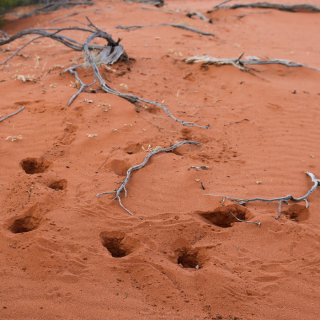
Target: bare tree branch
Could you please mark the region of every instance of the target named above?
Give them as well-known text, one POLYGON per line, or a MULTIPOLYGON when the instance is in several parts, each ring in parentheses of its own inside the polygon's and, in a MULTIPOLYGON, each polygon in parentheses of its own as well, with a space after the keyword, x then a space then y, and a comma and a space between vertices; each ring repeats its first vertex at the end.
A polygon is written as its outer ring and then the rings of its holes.
MULTIPOLYGON (((256 197, 257 198, 247 199, 242 199, 225 196, 221 196, 237 203, 241 205, 249 202, 256 201, 268 202, 279 201, 279 208, 278 212, 279 212, 278 216, 274 218, 277 219, 281 216, 281 206, 283 202, 287 203, 289 200, 293 201, 298 202, 303 200, 306 201, 308 208, 308 204, 307 199, 316 189, 320 184, 320 179, 317 179, 313 173, 309 172, 305 172, 311 179, 314 184, 310 190, 303 196, 298 198, 294 198, 292 195, 288 195, 283 197, 268 199, 256 197)), ((207 195, 213 196, 217 196, 219 195, 214 195, 208 194, 207 195)))
POLYGON ((195 29, 188 26, 187 25, 179 24, 161 23, 162 24, 152 25, 148 25, 142 26, 138 25, 132 26, 122 26, 120 25, 115 28, 129 30, 133 30, 146 27, 151 27, 166 26, 170 26, 174 27, 179 28, 193 32, 203 35, 212 36, 216 36, 212 33, 210 33, 195 29))
POLYGON ((243 71, 249 72, 251 69, 246 67, 246 65, 259 65, 274 64, 278 64, 283 65, 289 67, 304 67, 312 69, 318 71, 320 71, 319 69, 314 68, 307 65, 298 63, 288 60, 281 59, 263 60, 254 59, 250 60, 245 60, 241 59, 243 53, 239 58, 235 59, 221 59, 213 57, 207 56, 196 56, 186 59, 185 62, 189 64, 195 63, 212 64, 220 66, 221 65, 231 65, 243 71))
MULTIPOLYGON (((290 5, 281 4, 264 2, 255 2, 257 3, 253 3, 243 4, 239 3, 231 5, 224 6, 220 5, 214 7, 213 10, 208 11, 208 13, 210 13, 217 10, 226 9, 248 8, 258 8, 277 9, 282 11, 295 12, 320 12, 320 7, 308 4, 290 5)), ((221 4, 228 2, 230 1, 226 1, 221 4)))
MULTIPOLYGON (((154 101, 149 101, 141 98, 137 96, 131 94, 127 94, 119 92, 113 89, 106 84, 104 80, 101 76, 97 67, 89 51, 89 44, 94 38, 99 37, 103 38, 111 36, 100 30, 95 33, 89 36, 86 41, 84 47, 86 58, 90 64, 94 72, 96 78, 99 82, 101 86, 102 90, 108 93, 113 94, 125 99, 134 104, 138 102, 143 102, 148 104, 152 104, 159 107, 165 111, 171 118, 180 123, 186 126, 194 126, 203 128, 207 129, 211 128, 208 126, 204 127, 193 123, 194 122, 185 122, 173 116, 166 107, 159 103, 154 101)), ((117 43, 121 42, 119 38, 117 43)))
POLYGON ((23 106, 22 108, 12 114, 9 115, 1 119, 0 118, 0 122, 4 121, 6 119, 15 115, 23 110, 26 106, 23 106))
POLYGON ((127 194, 126 189, 126 185, 128 182, 130 178, 131 172, 135 170, 138 170, 145 166, 150 158, 151 157, 156 154, 162 152, 169 152, 180 146, 184 144, 193 144, 198 146, 201 144, 199 143, 194 141, 186 140, 178 143, 168 148, 164 149, 159 149, 155 150, 148 154, 142 163, 138 165, 132 167, 127 170, 127 174, 125 179, 117 190, 108 192, 104 192, 99 194, 96 194, 97 197, 104 194, 116 193, 114 200, 119 200, 119 203, 123 209, 125 209, 129 214, 133 215, 130 211, 123 206, 120 199, 120 194, 123 190, 125 192, 125 196, 127 194))

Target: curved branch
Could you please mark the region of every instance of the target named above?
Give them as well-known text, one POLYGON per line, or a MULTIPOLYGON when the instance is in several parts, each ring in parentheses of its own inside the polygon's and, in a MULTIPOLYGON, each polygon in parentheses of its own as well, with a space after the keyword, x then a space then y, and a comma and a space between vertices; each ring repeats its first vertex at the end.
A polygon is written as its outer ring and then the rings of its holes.
POLYGON ((198 146, 201 144, 198 142, 187 140, 178 143, 168 148, 162 149, 158 149, 153 151, 147 155, 142 163, 138 165, 132 167, 127 170, 127 174, 125 179, 122 183, 118 190, 109 192, 105 192, 98 194, 96 194, 97 197, 104 194, 116 193, 114 200, 118 199, 120 204, 126 211, 132 215, 132 213, 123 206, 120 199, 120 195, 121 191, 125 191, 125 195, 126 193, 126 189, 125 187, 128 182, 130 178, 131 172, 135 170, 138 170, 145 166, 150 158, 151 157, 156 154, 162 152, 168 152, 172 151, 176 148, 184 144, 193 144, 198 146))
MULTIPOLYGON (((95 33, 89 36, 86 41, 84 47, 85 55, 93 70, 96 78, 97 78, 101 86, 102 90, 108 93, 113 94, 125 99, 134 104, 138 102, 143 102, 148 104, 152 104, 159 107, 165 111, 171 118, 180 123, 186 126, 194 126, 203 128, 207 129, 211 128, 209 126, 203 127, 205 126, 200 126, 191 122, 185 122, 173 116, 167 108, 158 102, 145 100, 137 96, 116 91, 107 85, 104 80, 101 76, 97 67, 89 51, 89 45, 90 41, 97 37, 106 38, 111 36, 100 30, 95 33)), ((118 43, 121 42, 119 38, 118 43)))

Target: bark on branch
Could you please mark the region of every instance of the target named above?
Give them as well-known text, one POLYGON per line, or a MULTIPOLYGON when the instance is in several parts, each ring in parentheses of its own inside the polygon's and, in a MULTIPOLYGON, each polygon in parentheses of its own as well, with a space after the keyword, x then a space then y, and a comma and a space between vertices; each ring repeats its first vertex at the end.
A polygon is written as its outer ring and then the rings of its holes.
POLYGON ((120 25, 115 28, 129 30, 133 30, 146 27, 150 27, 167 26, 171 26, 173 27, 182 29, 197 33, 202 35, 211 36, 215 36, 215 34, 206 32, 192 28, 186 25, 180 24, 160 23, 162 24, 151 25, 147 25, 143 26, 139 25, 129 26, 122 26, 120 25))
POLYGON ((117 190, 108 192, 104 192, 99 194, 96 194, 97 197, 104 194, 116 193, 114 200, 118 199, 120 206, 130 214, 133 215, 131 212, 122 205, 120 197, 120 193, 123 191, 125 192, 125 196, 127 195, 126 186, 130 178, 132 170, 133 171, 138 170, 145 166, 150 158, 151 157, 156 154, 162 152, 168 152, 172 151, 176 148, 184 144, 193 144, 198 146, 201 144, 199 143, 194 141, 186 140, 178 143, 168 148, 155 150, 148 154, 142 163, 138 165, 132 167, 127 170, 127 174, 125 179, 117 190))
MULTIPOLYGON (((320 184, 320 179, 317 179, 313 173, 309 172, 305 172, 311 179, 314 185, 312 187, 304 196, 297 198, 293 197, 292 195, 288 195, 283 197, 268 199, 256 197, 257 198, 247 199, 242 199, 225 196, 221 197, 226 198, 239 204, 242 205, 249 202, 256 201, 268 202, 279 201, 279 207, 278 211, 279 213, 277 217, 274 218, 277 219, 281 216, 281 206, 283 202, 288 203, 289 200, 296 202, 298 202, 304 200, 306 203, 307 208, 308 208, 308 204, 307 199, 316 189, 320 184)), ((212 196, 216 196, 218 195, 214 195, 212 196)))
POLYGON ((320 12, 320 7, 308 4, 290 5, 281 4, 264 2, 258 2, 254 3, 242 4, 241 3, 230 5, 219 5, 214 7, 213 10, 208 11, 208 13, 210 13, 217 10, 227 9, 248 8, 256 8, 273 9, 277 9, 282 11, 295 12, 320 12))
POLYGON ((196 63, 211 64, 219 66, 224 65, 231 65, 238 68, 242 71, 250 72, 252 69, 245 67, 248 65, 259 65, 274 64, 278 64, 283 65, 287 67, 304 67, 312 69, 318 71, 320 71, 319 69, 303 64, 294 62, 289 60, 280 59, 264 60, 259 60, 259 58, 254 58, 250 60, 246 60, 242 59, 243 53, 239 58, 233 59, 221 59, 213 57, 207 56, 196 56, 189 58, 185 60, 186 63, 191 64, 196 63))

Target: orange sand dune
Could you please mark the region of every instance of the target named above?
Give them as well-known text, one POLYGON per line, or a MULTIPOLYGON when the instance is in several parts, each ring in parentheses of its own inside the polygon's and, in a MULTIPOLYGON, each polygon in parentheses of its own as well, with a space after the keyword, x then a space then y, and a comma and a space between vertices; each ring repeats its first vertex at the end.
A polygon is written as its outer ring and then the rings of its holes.
MULTIPOLYGON (((59 72, 81 60, 82 55, 50 39, 42 38, 29 45, 7 65, 1 67, 0 80, 1 95, 0 114, 2 118, 26 106, 20 113, 0 123, 1 180, 0 185, 0 238, 1 250, 0 319, 314 319, 318 319, 320 312, 320 205, 319 188, 310 197, 308 210, 305 202, 282 204, 282 216, 277 221, 278 203, 252 202, 243 207, 216 195, 240 198, 274 198, 290 195, 301 197, 313 186, 312 180, 303 172, 308 171, 320 178, 319 120, 320 116, 320 72, 306 68, 290 68, 279 65, 254 66, 253 75, 231 66, 188 65, 182 60, 197 55, 208 55, 218 58, 237 58, 242 54, 267 59, 287 59, 320 69, 319 35, 320 13, 296 13, 259 9, 223 10, 205 14, 221 1, 168 0, 164 11, 141 9, 154 6, 118 1, 96 1, 95 6, 80 6, 9 23, 2 29, 11 35, 28 28, 50 28, 52 21, 74 12, 82 12, 70 18, 87 24, 86 15, 96 25, 121 41, 131 61, 114 63, 112 70, 100 69, 108 84, 117 90, 136 95, 146 100, 162 102, 176 118, 203 126, 210 125, 211 129, 184 126, 172 119, 160 108, 143 104, 138 108, 124 99, 100 91, 81 93, 71 106, 66 105, 75 92, 73 75, 59 72), (114 198, 114 194, 94 195, 118 188, 128 169, 142 162, 146 155, 157 147, 166 148, 184 139, 200 142, 202 146, 182 145, 172 152, 155 154, 143 169, 133 172, 127 186, 127 197, 122 196, 121 202, 134 216, 129 215, 114 198), (151 27, 130 31, 114 28, 119 25, 151 25, 160 23, 181 23, 216 35, 207 36, 168 26, 151 27), (185 10, 198 10, 213 20, 211 24, 196 17, 188 18, 185 10), (261 225, 237 222, 229 213, 229 209, 240 218, 261 223, 261 225), (19 75, 35 79, 23 83, 19 75)), ((28 36, 1 47, 1 62, 34 36, 28 36)), ((84 83, 93 83, 93 71, 89 68, 78 71, 84 83)), ((71 30, 63 33, 84 43, 88 34, 71 30)), ((76 21, 59 21, 54 27, 81 26, 76 21)), ((299 1, 281 2, 295 4, 299 1)))

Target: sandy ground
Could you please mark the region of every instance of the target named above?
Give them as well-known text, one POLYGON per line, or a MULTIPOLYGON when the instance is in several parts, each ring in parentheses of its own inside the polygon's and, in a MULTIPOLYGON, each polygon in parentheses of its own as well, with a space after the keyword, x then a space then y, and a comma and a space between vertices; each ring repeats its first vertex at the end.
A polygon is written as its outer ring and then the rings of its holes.
MULTIPOLYGON (((306 68, 290 68, 279 65, 254 66, 253 75, 231 66, 207 66, 186 64, 183 59, 205 54, 220 58, 237 58, 243 53, 263 59, 288 59, 320 69, 319 33, 320 25, 319 13, 295 13, 261 9, 220 10, 209 14, 205 12, 221 1, 187 1, 171 0, 162 8, 173 12, 141 9, 154 6, 111 1, 97 1, 95 6, 80 6, 9 23, 2 29, 11 35, 26 28, 51 28, 52 21, 74 12, 83 12, 68 18, 86 23, 85 15, 115 39, 120 37, 131 63, 117 62, 111 70, 99 69, 112 88, 149 100, 162 102, 179 119, 205 126, 210 124, 211 129, 184 126, 172 119, 160 108, 143 104, 138 108, 124 99, 100 91, 82 93, 68 108, 67 103, 76 90, 72 85, 74 77, 68 73, 60 75, 61 71, 81 60, 82 54, 45 37, 28 46, 7 65, 1 67, 0 80, 1 95, 0 114, 2 118, 26 106, 20 113, 0 123, 0 204, 0 319, 319 319, 320 271, 320 189, 309 196, 309 210, 305 202, 282 204, 282 216, 277 221, 278 203, 252 202, 244 207, 208 194, 240 198, 302 196, 313 186, 312 181, 304 172, 309 171, 320 179, 319 121, 320 117, 320 72, 306 68), (157 147, 166 148, 182 140, 200 141, 201 146, 183 145, 171 152, 154 155, 143 169, 133 172, 127 186, 127 196, 120 199, 133 216, 123 210, 112 194, 94 195, 117 188, 130 167, 140 163, 149 152, 157 147), (144 25, 164 23, 181 23, 216 35, 206 36, 168 26, 145 28, 129 31, 114 28, 119 25, 144 25), (198 10, 213 20, 211 24, 196 17, 188 18, 184 10, 198 10), (238 222, 228 213, 229 209, 243 219, 262 223, 260 227, 255 224, 238 222), (18 75, 30 76, 34 81, 22 82, 18 75), (191 167, 206 166, 207 170, 197 170, 191 167)), ((0 48, 0 61, 4 60, 34 36, 26 36, 0 48)), ((83 69, 78 73, 85 83, 93 82, 93 69, 83 69)), ((71 31, 63 33, 84 43, 88 33, 71 31)), ((60 22, 54 27, 79 26, 75 21, 60 22)))

